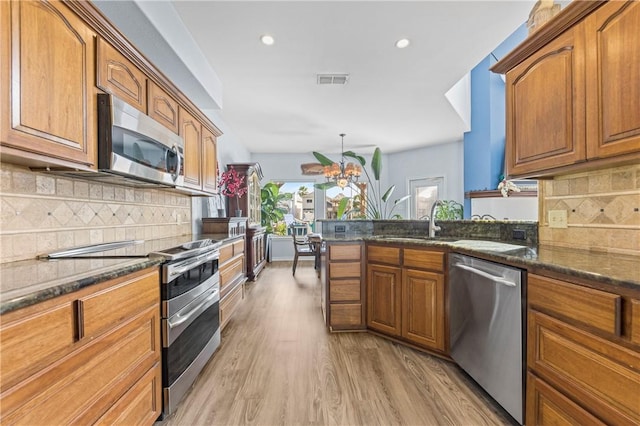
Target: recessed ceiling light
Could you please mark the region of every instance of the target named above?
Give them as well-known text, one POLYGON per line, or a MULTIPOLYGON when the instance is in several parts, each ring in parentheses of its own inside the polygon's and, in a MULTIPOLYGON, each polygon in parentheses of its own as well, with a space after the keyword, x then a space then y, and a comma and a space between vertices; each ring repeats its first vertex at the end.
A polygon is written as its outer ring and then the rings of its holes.
POLYGON ((275 40, 274 39, 271 35, 266 34, 262 36, 261 37, 260 39, 262 43, 269 46, 274 44, 275 40))
POLYGON ((405 38, 396 41, 395 46, 400 49, 408 47, 410 43, 410 40, 405 38))

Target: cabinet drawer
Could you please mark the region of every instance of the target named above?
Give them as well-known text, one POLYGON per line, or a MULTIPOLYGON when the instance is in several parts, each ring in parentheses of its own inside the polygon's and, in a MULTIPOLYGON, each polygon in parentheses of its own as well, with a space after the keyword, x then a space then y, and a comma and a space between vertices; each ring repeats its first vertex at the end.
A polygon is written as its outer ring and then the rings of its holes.
POLYGON ((161 413, 162 390, 161 365, 157 363, 124 395, 96 422, 96 425, 152 425, 161 413))
POLYGON ((221 266, 223 264, 233 257, 234 250, 233 248, 233 244, 229 244, 222 246, 220 249, 220 253, 219 262, 221 266))
POLYGON ((592 425, 596 426, 605 425, 602 422, 556 390, 551 386, 530 373, 527 374, 527 411, 526 424, 535 425, 592 425))
POLYGON ((220 319, 221 329, 224 328, 233 314, 239 306, 243 298, 242 285, 239 285, 220 302, 220 319))
POLYGON ((113 94, 127 103, 144 113, 147 113, 146 104, 147 99, 146 90, 146 77, 143 72, 139 69, 123 55, 103 39, 98 38, 97 45, 97 86, 109 93, 113 94))
POLYGON ((546 381, 563 390, 566 395, 578 402, 607 423, 618 424, 640 424, 640 406, 638 398, 640 394, 640 353, 615 344, 546 315, 531 310, 529 314, 528 359, 528 367, 546 381))
POLYGON ((403 266, 423 269, 427 269, 439 272, 444 272, 444 253, 442 252, 430 251, 422 249, 411 249, 405 248, 404 253, 403 266))
POLYGON ((2 373, 0 377, 0 388, 4 390, 56 359, 56 355, 69 351, 77 340, 77 327, 75 307, 73 301, 67 301, 49 308, 26 318, 7 323, 4 320, 0 332, 0 345, 1 349, 0 366, 2 373))
POLYGON ((330 245, 329 250, 329 261, 340 260, 361 260, 361 245, 330 245))
POLYGON ((362 305, 359 303, 355 304, 330 304, 330 316, 331 326, 357 326, 362 324, 362 305))
POLYGON ((619 336, 621 332, 621 299, 619 295, 572 284, 562 281, 533 274, 528 275, 528 304, 538 310, 576 321, 589 327, 619 336))
POLYGON ((400 249, 396 247, 390 247, 369 245, 367 251, 367 258, 369 262, 377 262, 390 264, 395 265, 400 265, 400 249))
POLYGON ((233 282, 235 278, 239 275, 243 274, 244 268, 244 257, 238 257, 237 259, 233 260, 222 268, 220 270, 220 285, 221 291, 226 286, 233 282))
POLYGON ((359 301, 361 300, 361 283, 360 279, 350 279, 346 280, 330 280, 329 296, 330 302, 359 301))
POLYGON ((42 424, 45 418, 47 424, 92 424, 151 368, 160 361, 159 309, 155 307, 147 310, 132 320, 97 338, 32 377, 7 390, 3 389, 1 402, 2 406, 2 424, 42 424))
POLYGON ((245 248, 245 242, 244 240, 240 240, 233 243, 233 251, 234 255, 243 254, 244 254, 245 248))
POLYGON ((80 337, 85 338, 94 337, 124 320, 135 315, 149 307, 159 306, 159 270, 155 268, 151 271, 147 270, 143 275, 134 277, 122 283, 86 297, 78 299, 79 315, 81 319, 80 337))
POLYGON ((342 278, 356 278, 361 276, 361 266, 360 262, 343 262, 339 263, 329 263, 329 279, 342 278))

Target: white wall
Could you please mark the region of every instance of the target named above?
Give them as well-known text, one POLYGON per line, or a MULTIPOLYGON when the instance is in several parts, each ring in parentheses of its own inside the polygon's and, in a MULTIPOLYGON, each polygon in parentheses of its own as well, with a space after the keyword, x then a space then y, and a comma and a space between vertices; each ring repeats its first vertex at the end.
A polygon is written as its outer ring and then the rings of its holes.
MULTIPOLYGON (((397 199, 409 193, 409 179, 444 177, 444 193, 439 195, 441 199, 454 200, 462 204, 464 203, 463 177, 464 173, 463 148, 463 140, 455 142, 447 143, 396 153, 390 154, 385 165, 389 178, 389 185, 397 185, 391 199, 397 199)), ((395 210, 405 218, 409 218, 408 209, 410 204, 406 202, 395 210)))

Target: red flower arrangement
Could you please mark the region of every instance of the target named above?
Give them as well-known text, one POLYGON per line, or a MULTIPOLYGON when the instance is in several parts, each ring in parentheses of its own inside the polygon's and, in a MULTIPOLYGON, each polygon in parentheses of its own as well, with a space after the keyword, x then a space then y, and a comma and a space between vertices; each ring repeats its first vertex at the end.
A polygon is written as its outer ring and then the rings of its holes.
POLYGON ((245 184, 243 187, 244 176, 240 176, 234 168, 230 166, 230 169, 222 173, 220 178, 218 182, 221 194, 230 197, 236 197, 238 199, 248 192, 248 188, 245 184))

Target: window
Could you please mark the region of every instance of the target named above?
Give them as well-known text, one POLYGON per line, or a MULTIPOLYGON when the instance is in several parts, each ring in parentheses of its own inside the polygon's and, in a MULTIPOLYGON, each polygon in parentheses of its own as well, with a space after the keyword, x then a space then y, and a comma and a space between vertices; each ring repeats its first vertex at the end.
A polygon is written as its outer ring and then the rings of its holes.
POLYGON ((279 193, 284 195, 277 206, 285 210, 285 221, 288 227, 293 224, 307 225, 312 232, 315 220, 315 201, 314 182, 290 181, 292 182, 274 182, 279 188, 279 193))
POLYGON ((338 219, 338 210, 341 200, 346 197, 351 198, 345 211, 347 215, 346 219, 354 219, 366 217, 366 183, 358 182, 349 185, 343 189, 336 187, 327 189, 325 193, 325 219, 338 219))

